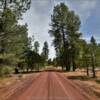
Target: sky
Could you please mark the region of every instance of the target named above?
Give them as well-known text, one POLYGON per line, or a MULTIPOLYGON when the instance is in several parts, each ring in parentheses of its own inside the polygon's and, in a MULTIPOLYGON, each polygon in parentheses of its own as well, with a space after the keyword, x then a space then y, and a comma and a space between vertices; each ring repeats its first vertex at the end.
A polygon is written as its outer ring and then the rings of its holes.
POLYGON ((91 36, 94 36, 97 41, 98 42, 100 43, 100 13, 100 0, 30 0, 32 1, 31 6, 31 8, 24 14, 23 15, 23 20, 18 21, 20 22, 18 23, 23 24, 27 23, 28 25, 28 35, 30 36, 34 35, 35 40, 40 42, 40 53, 41 53, 43 45, 44 42, 47 41, 49 45, 50 52, 49 53, 49 58, 51 58, 55 57, 55 52, 54 48, 52 44, 52 38, 48 33, 49 28, 50 30, 51 16, 52 12, 53 14, 53 7, 58 4, 62 2, 63 2, 68 6, 70 10, 74 10, 76 14, 78 14, 80 17, 81 23, 80 32, 83 33, 82 38, 86 39, 89 43, 91 36))

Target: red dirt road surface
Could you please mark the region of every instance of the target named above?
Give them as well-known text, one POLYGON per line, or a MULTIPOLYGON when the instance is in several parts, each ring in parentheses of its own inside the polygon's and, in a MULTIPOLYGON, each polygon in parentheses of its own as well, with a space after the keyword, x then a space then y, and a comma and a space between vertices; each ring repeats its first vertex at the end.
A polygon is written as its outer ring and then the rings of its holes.
POLYGON ((7 100, 99 100, 97 99, 96 99, 95 95, 92 94, 91 89, 89 93, 86 89, 83 89, 85 88, 80 85, 81 84, 76 83, 71 80, 67 79, 65 76, 58 72, 41 72, 40 74, 33 79, 32 80, 30 79, 31 82, 28 82, 26 83, 30 85, 25 86, 25 88, 20 89, 13 93, 7 100))

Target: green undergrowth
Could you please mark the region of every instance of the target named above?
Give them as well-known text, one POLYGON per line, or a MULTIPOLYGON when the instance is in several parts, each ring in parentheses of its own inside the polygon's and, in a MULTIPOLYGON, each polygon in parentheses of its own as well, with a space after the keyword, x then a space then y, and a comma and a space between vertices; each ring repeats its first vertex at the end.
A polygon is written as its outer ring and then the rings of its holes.
POLYGON ((10 66, 5 65, 1 65, 3 66, 0 66, 0 77, 10 76, 8 75, 12 74, 13 70, 10 66))

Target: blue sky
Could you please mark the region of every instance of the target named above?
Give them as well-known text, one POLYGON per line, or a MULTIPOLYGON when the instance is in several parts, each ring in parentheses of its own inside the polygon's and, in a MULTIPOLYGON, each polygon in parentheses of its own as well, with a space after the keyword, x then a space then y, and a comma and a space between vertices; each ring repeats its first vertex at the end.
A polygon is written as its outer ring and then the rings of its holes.
POLYGON ((80 30, 83 34, 82 38, 87 39, 85 40, 89 41, 91 36, 93 35, 100 44, 100 13, 100 0, 32 0, 31 8, 23 15, 23 20, 19 21, 22 24, 27 23, 29 31, 28 29, 29 36, 35 35, 34 36, 36 41, 37 39, 40 43, 40 52, 41 52, 43 45, 44 41, 47 41, 49 44, 50 51, 49 53, 49 57, 52 58, 56 55, 55 54, 54 47, 50 44, 52 44, 52 38, 49 36, 48 31, 50 28, 49 23, 50 25, 51 20, 50 18, 52 13, 53 7, 61 2, 63 2, 68 6, 70 10, 74 10, 80 17, 81 21, 81 25, 80 30))

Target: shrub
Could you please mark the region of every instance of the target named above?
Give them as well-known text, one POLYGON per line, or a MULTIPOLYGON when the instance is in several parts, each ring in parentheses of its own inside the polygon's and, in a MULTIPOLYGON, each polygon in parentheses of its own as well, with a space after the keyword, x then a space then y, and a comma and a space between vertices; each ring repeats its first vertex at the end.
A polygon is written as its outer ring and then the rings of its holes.
POLYGON ((8 66, 4 66, 0 67, 0 76, 3 76, 8 75, 12 73, 12 68, 8 66))
POLYGON ((3 76, 2 66, 1 68, 0 66, 0 76, 3 76))

